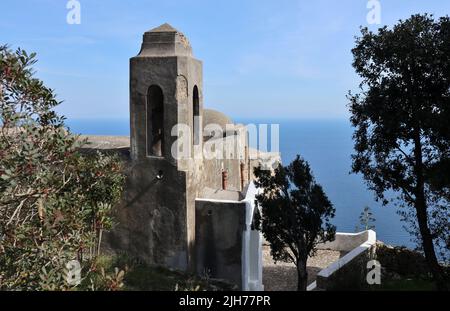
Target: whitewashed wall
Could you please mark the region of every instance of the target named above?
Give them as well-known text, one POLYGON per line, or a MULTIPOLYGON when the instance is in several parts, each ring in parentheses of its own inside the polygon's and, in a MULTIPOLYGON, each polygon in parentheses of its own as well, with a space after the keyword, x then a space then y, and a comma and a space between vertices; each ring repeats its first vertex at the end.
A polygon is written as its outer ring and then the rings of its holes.
POLYGON ((251 230, 251 225, 253 221, 253 217, 256 206, 255 205, 255 197, 259 190, 255 186, 253 182, 251 182, 248 187, 245 199, 243 200, 246 204, 246 229, 243 236, 242 263, 242 277, 243 283, 241 288, 245 291, 263 291, 264 287, 262 281, 262 271, 263 267, 262 258, 262 243, 263 239, 260 231, 251 230))

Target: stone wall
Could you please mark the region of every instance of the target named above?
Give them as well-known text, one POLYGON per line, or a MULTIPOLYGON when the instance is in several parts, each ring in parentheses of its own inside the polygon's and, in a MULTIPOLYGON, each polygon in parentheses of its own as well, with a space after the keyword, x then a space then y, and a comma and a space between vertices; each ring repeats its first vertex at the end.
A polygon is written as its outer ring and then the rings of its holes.
POLYGON ((344 252, 349 252, 356 248, 362 244, 369 240, 369 231, 366 231, 358 233, 341 233, 337 232, 335 236, 335 240, 330 242, 322 243, 317 246, 318 249, 327 249, 344 252))
POLYGON ((134 162, 129 169, 123 199, 117 210, 116 218, 117 226, 105 238, 109 248, 117 252, 125 252, 130 256, 138 258, 150 264, 162 265, 182 270, 188 269, 188 251, 186 211, 186 199, 185 192, 178 189, 186 189, 186 173, 175 170, 171 163, 162 159, 144 159, 134 162), (163 173, 162 178, 157 177, 161 170, 163 173))
POLYGON ((226 279, 241 287, 242 281, 242 247, 243 235, 245 228, 246 204, 237 202, 197 200, 196 205, 196 273, 201 274, 207 272, 212 278, 226 279))

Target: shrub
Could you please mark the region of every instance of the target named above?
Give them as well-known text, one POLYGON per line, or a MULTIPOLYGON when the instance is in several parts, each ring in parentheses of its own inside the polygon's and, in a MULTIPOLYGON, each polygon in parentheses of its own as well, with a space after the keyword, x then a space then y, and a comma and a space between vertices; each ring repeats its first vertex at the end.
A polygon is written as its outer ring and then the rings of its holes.
POLYGON ((391 247, 384 245, 377 245, 376 253, 377 259, 380 263, 383 268, 390 272, 393 272, 403 277, 429 277, 429 269, 426 261, 423 255, 417 252, 408 249, 404 247, 391 247))
MULTIPOLYGON (((0 290, 67 290, 76 288, 76 284, 68 284, 67 277, 70 273, 68 263, 74 259, 80 262, 82 279, 93 277, 95 273, 95 259, 100 251, 102 232, 112 228, 112 208, 120 199, 124 178, 122 172, 122 164, 116 156, 98 153, 93 155, 82 155, 77 149, 85 143, 65 129, 63 117, 57 115, 53 109, 59 104, 52 90, 44 86, 41 81, 33 77, 32 66, 35 62, 34 57, 19 49, 14 53, 4 45, 0 49, 0 290)), ((105 275, 106 283, 112 284, 111 280, 105 275)), ((111 278, 119 277, 118 273, 111 278)))

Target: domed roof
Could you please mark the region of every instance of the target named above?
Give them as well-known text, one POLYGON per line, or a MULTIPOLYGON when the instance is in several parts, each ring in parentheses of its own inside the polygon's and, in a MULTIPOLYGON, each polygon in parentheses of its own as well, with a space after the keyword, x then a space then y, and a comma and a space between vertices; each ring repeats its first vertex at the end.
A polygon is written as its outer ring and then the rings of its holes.
POLYGON ((203 123, 204 127, 209 124, 216 124, 220 126, 224 131, 225 129, 227 124, 233 124, 233 121, 227 116, 223 113, 215 110, 209 109, 204 109, 203 112, 203 123))

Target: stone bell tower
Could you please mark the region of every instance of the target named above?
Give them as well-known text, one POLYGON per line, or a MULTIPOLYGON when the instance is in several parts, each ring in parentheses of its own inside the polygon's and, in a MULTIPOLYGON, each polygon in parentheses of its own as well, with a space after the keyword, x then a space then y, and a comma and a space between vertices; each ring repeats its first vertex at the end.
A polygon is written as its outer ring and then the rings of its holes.
POLYGON ((194 122, 196 116, 200 116, 203 106, 201 95, 202 85, 202 63, 193 58, 192 49, 186 37, 167 23, 145 33, 140 53, 130 61, 130 92, 131 98, 130 102, 131 124, 131 155, 133 160, 149 157, 161 157, 174 163, 171 154, 171 148, 177 137, 170 136, 173 126, 182 123, 190 126, 193 133, 193 143, 197 145, 200 141, 199 136, 200 125, 194 122))
POLYGON ((128 181, 124 212, 127 229, 126 249, 149 263, 159 264, 183 270, 193 267, 192 257, 195 234, 195 199, 190 193, 192 183, 188 166, 175 159, 172 154, 172 147, 177 140, 172 131, 175 125, 184 124, 190 127, 192 135, 192 147, 203 144, 200 135, 201 125, 198 116, 202 115, 203 108, 202 93, 202 63, 193 57, 192 49, 186 37, 167 23, 145 33, 141 49, 138 55, 130 59, 130 100, 131 154, 132 166, 128 181))

